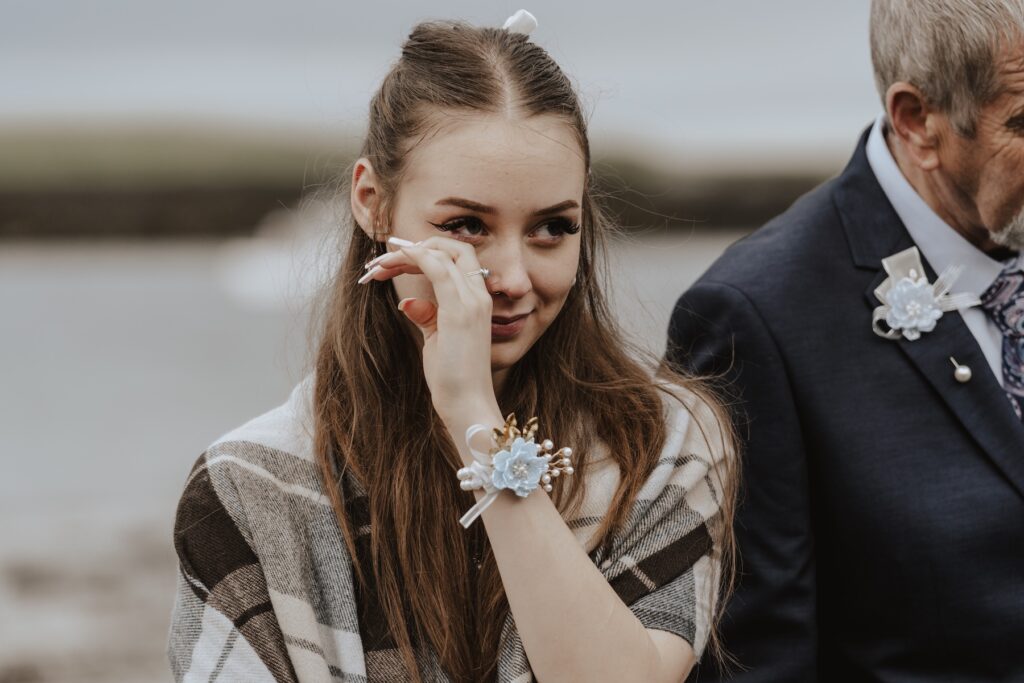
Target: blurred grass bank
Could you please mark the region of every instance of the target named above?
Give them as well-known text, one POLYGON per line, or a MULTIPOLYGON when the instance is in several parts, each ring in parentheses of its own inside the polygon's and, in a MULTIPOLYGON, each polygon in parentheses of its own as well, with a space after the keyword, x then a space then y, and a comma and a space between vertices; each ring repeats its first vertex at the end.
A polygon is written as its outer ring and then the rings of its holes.
MULTIPOLYGON (((251 235, 263 216, 278 208, 295 208, 304 194, 339 180, 356 155, 356 136, 346 136, 340 141, 321 137, 206 128, 114 128, 37 129, 26 127, 0 130, 0 239, 37 240, 68 239, 100 240, 235 237, 251 235)), ((605 201, 626 229, 655 225, 686 230, 758 225, 785 209, 794 199, 838 170, 834 163, 760 163, 747 167, 741 163, 705 166, 685 159, 661 159, 657 164, 622 145, 612 145, 595 153, 594 172, 605 201)))

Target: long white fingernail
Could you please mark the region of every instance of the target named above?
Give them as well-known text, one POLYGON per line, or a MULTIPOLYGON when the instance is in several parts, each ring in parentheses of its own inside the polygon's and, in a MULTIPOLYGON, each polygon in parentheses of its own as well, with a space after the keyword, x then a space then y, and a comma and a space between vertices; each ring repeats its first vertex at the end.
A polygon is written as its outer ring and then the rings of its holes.
POLYGON ((408 247, 414 246, 417 244, 407 240, 397 237, 393 236, 388 238, 388 242, 397 246, 408 247))
POLYGON ((374 266, 358 280, 358 284, 364 284, 368 282, 372 279, 375 274, 383 270, 380 266, 374 266))

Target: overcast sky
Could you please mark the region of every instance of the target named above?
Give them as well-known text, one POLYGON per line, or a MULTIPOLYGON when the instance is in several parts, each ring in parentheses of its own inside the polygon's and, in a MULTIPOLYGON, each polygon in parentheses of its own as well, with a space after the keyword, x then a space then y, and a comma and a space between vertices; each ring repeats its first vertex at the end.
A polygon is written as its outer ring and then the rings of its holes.
MULTIPOLYGON (((324 134, 361 129, 369 97, 412 25, 423 18, 462 18, 474 23, 498 25, 520 5, 505 1, 373 2, 233 0, 53 0, 4 0, 0 8, 0 122, 212 122, 221 125, 266 126, 324 134)), ((851 149, 859 132, 877 113, 867 42, 867 0, 677 0, 673 2, 583 3, 545 0, 526 5, 541 22, 532 39, 545 46, 575 79, 592 108, 594 139, 633 141, 652 148, 724 155, 787 150, 800 154, 851 149)))

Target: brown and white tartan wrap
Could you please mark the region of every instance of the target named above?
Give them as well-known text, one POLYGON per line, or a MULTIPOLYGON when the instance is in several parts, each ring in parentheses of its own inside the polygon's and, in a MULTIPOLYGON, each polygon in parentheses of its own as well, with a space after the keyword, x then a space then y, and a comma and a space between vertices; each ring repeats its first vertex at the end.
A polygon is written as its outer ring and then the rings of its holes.
MULTIPOLYGON (((178 508, 174 538, 179 561, 179 581, 168 646, 171 666, 176 681, 405 681, 409 677, 391 638, 372 613, 376 600, 356 590, 350 558, 314 462, 309 405, 313 379, 300 382, 286 403, 220 438, 199 458, 189 477, 178 508)), ((606 555, 593 548, 592 537, 609 506, 618 480, 617 466, 597 453, 588 475, 588 493, 578 517, 566 521, 621 599, 646 627, 675 633, 692 644, 699 656, 705 646, 720 574, 709 526, 717 522, 721 467, 725 456, 716 422, 707 407, 678 389, 685 404, 666 398, 668 437, 658 465, 642 489, 623 529, 606 555)), ((503 628, 499 650, 498 681, 522 683, 534 680, 511 615, 503 628)), ((418 661, 427 681, 449 681, 429 648, 421 648, 418 661)), ((366 498, 355 497, 350 511, 358 519, 366 498)), ((360 539, 370 533, 368 525, 360 524, 360 539)))

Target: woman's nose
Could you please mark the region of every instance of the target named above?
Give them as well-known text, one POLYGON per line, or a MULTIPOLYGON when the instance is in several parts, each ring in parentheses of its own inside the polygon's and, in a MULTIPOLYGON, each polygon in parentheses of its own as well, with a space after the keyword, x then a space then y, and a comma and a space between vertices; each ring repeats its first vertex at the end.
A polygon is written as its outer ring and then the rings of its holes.
POLYGON ((532 282, 526 257, 521 246, 510 246, 505 248, 495 249, 489 249, 485 259, 482 259, 481 265, 489 269, 491 274, 486 281, 488 290, 492 295, 501 293, 513 299, 521 298, 532 290, 532 282))

